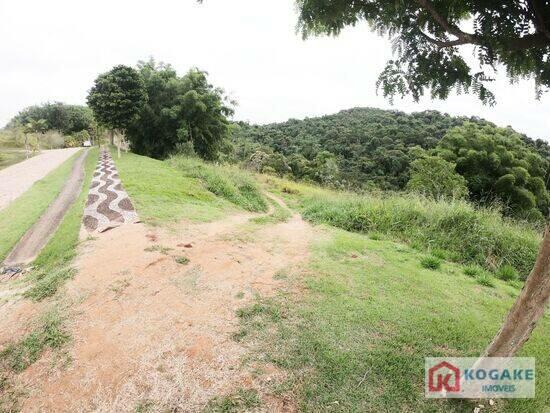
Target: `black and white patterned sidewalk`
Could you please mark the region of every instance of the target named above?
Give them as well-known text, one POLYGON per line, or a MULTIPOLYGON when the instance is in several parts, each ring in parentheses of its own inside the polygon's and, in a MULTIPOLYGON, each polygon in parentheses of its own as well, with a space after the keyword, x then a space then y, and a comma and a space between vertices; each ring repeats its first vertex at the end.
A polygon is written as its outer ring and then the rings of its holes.
POLYGON ((102 232, 108 229, 127 223, 134 223, 139 222, 139 218, 130 200, 128 195, 124 189, 113 161, 108 151, 104 149, 101 153, 92 181, 84 213, 83 222, 85 229, 89 232, 102 232))

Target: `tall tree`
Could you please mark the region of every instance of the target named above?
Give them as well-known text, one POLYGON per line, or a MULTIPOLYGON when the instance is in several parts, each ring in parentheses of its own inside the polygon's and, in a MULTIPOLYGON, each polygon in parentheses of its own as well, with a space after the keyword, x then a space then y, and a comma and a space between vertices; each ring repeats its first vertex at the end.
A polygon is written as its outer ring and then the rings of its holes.
MULTIPOLYGON (((428 90, 434 98, 446 99, 453 90, 475 93, 483 103, 494 104, 495 96, 488 86, 498 64, 503 65, 510 79, 529 78, 534 79, 536 96, 539 96, 550 87, 550 3, 546 0, 374 0, 297 0, 300 27, 304 36, 320 34, 338 35, 344 27, 366 22, 379 33, 388 35, 393 41, 396 58, 389 61, 379 78, 378 85, 386 97, 410 94, 416 101, 428 90), (473 46, 477 53, 477 63, 474 68, 465 60, 461 53, 466 45, 473 46)), ((521 292, 502 327, 485 352, 486 356, 511 356, 521 347, 544 312, 544 308, 550 297, 550 231, 547 226, 536 263, 521 292)))
POLYGON ((128 127, 127 134, 134 152, 158 158, 163 158, 183 147, 191 146, 197 154, 206 159, 215 159, 222 141, 229 135, 229 123, 227 119, 233 112, 231 105, 227 100, 222 89, 215 87, 208 82, 207 73, 196 69, 189 70, 184 76, 178 76, 175 70, 168 64, 158 64, 152 60, 138 63, 138 70, 144 80, 149 100, 141 109, 128 127))
MULTIPOLYGON (((143 79, 138 71, 131 67, 120 65, 110 70, 109 72, 99 75, 88 95, 87 100, 88 104, 93 111, 96 119, 99 123, 111 129, 113 131, 118 130, 124 133, 133 120, 135 119, 147 100, 147 93, 143 79)), ((118 145, 119 155, 120 157, 120 145, 118 145)))

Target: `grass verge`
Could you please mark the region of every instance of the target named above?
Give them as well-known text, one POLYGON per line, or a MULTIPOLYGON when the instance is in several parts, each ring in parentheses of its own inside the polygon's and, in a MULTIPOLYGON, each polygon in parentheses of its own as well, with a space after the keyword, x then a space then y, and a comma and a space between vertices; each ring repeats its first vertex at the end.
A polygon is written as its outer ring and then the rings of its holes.
MULTIPOLYGON (((409 247, 386 240, 373 240, 364 235, 327 227, 325 236, 314 244, 308 270, 299 288, 300 297, 283 295, 267 301, 261 300, 239 311, 241 330, 233 337, 257 348, 258 359, 272 363, 287 372, 288 381, 278 385, 297 398, 300 411, 363 412, 387 411, 442 412, 471 412, 476 405, 466 400, 429 400, 424 397, 424 356, 478 356, 498 330, 519 289, 495 279, 492 288, 479 285, 475 278, 465 275, 460 265, 444 261, 439 269, 426 269, 420 265, 423 255, 409 247)), ((550 329, 549 319, 545 316, 519 355, 537 357, 537 399, 500 401, 492 408, 485 402, 487 412, 542 412, 550 402, 550 329)))
POLYGON ((205 189, 200 179, 183 174, 166 161, 161 161, 130 153, 122 153, 120 160, 113 149, 112 154, 124 187, 133 202, 140 217, 144 221, 153 225, 178 222, 184 218, 193 221, 210 221, 224 216, 231 209, 232 205, 205 189))
POLYGON ((38 181, 27 191, 8 205, 7 207, 0 211, 0 262, 3 261, 18 241, 25 233, 39 218, 50 204, 58 195, 71 171, 73 165, 80 152, 70 158, 53 171, 49 173, 46 177, 38 181))
POLYGON ((76 253, 76 248, 79 242, 79 235, 83 212, 91 180, 98 158, 98 149, 94 148, 89 151, 84 165, 85 175, 81 192, 79 196, 67 212, 56 232, 34 262, 34 268, 27 278, 31 284, 24 294, 25 297, 38 301, 53 295, 63 283, 74 275, 74 270, 70 264, 76 253))

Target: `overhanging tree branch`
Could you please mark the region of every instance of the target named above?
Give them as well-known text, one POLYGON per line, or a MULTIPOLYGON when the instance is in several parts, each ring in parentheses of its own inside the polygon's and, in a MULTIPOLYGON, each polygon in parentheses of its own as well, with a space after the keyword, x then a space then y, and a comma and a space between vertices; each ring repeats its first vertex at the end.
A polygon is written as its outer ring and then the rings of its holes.
POLYGON ((431 1, 427 0, 416 0, 417 3, 430 14, 435 21, 447 32, 455 36, 460 40, 465 42, 462 44, 469 43, 475 43, 475 35, 462 31, 459 27, 451 23, 443 16, 436 10, 431 1))
POLYGON ((537 31, 538 32, 521 37, 480 36, 462 31, 459 27, 451 23, 442 15, 436 10, 431 1, 427 0, 416 0, 417 4, 431 15, 434 21, 444 30, 451 35, 458 38, 454 40, 443 40, 435 39, 427 35, 421 31, 424 38, 439 47, 450 47, 467 44, 496 47, 501 46, 505 49, 511 51, 520 51, 529 49, 534 47, 538 48, 550 46, 550 33, 544 24, 544 20, 538 6, 538 0, 528 0, 539 23, 536 23, 537 31))

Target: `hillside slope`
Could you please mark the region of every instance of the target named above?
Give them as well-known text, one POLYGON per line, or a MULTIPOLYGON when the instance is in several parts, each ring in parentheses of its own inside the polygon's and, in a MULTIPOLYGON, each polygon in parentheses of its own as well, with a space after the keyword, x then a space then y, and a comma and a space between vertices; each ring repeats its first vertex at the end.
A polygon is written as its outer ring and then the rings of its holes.
MULTIPOLYGON (((323 174, 331 174, 331 170, 324 171, 327 156, 334 155, 339 170, 338 177, 341 185, 357 187, 369 187, 376 186, 382 189, 403 189, 409 178, 409 165, 414 156, 410 149, 415 148, 432 149, 450 128, 462 125, 466 120, 483 126, 493 124, 479 117, 457 117, 435 111, 425 111, 408 114, 399 111, 370 108, 354 108, 329 115, 264 125, 251 125, 241 122, 236 125, 233 132, 233 141, 238 159, 248 162, 253 153, 259 150, 268 153, 274 152, 283 155, 285 159, 273 159, 269 166, 284 174, 284 168, 298 178, 307 177, 322 183, 325 178, 323 174), (307 168, 317 169, 312 174, 307 168)), ((545 141, 532 139, 522 134, 522 140, 546 159, 550 159, 550 147, 545 141)))

